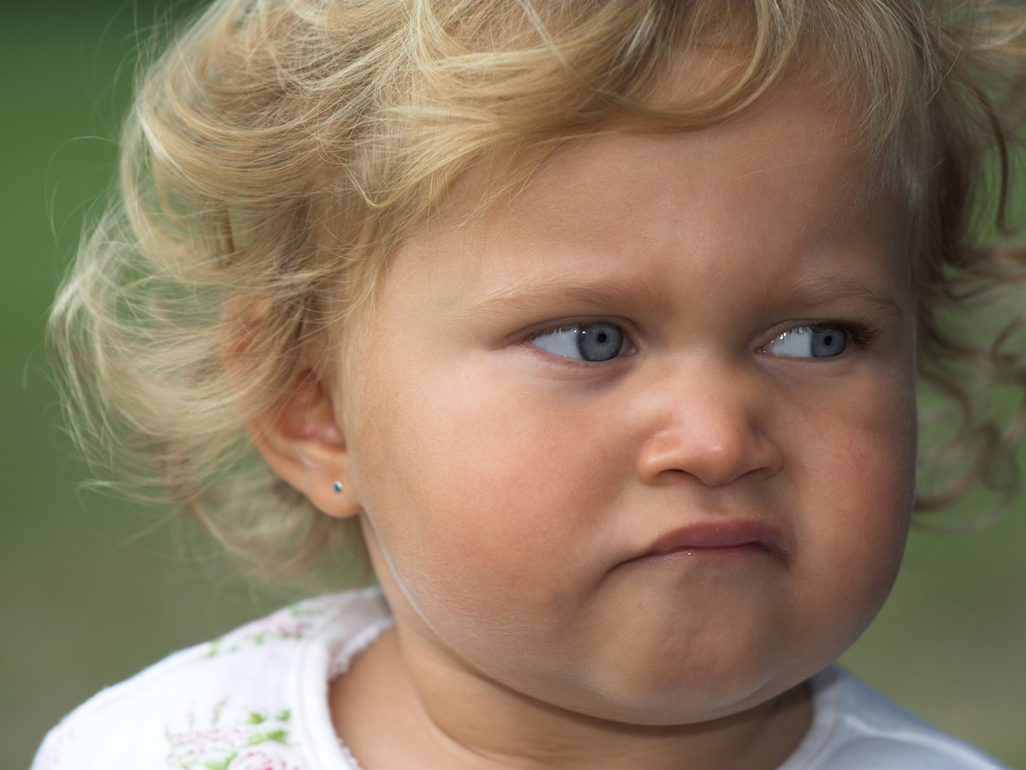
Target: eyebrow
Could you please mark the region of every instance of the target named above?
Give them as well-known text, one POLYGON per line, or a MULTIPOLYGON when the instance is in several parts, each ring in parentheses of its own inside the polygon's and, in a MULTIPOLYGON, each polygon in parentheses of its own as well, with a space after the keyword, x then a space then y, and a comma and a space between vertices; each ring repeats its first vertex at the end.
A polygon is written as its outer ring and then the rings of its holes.
MULTIPOLYGON (((496 291, 463 308, 453 308, 453 313, 459 315, 486 314, 501 308, 530 309, 534 304, 548 300, 555 296, 598 308, 612 306, 625 307, 640 304, 650 307, 663 305, 669 301, 664 288, 646 283, 640 285, 611 283, 602 279, 594 284, 582 283, 578 276, 574 282, 561 283, 557 275, 544 274, 527 278, 513 289, 496 291)), ((873 284, 855 276, 847 275, 812 276, 801 277, 783 296, 783 305, 814 308, 847 300, 869 305, 886 314, 898 318, 905 316, 903 308, 892 294, 873 284)))
POLYGON ((805 276, 797 282, 788 296, 788 304, 801 304, 813 307, 830 304, 849 299, 874 306, 885 313, 899 317, 904 315, 903 309, 895 297, 890 293, 873 284, 851 275, 805 276))
POLYGON ((579 276, 564 282, 560 276, 543 273, 528 277, 512 288, 496 291, 463 308, 453 308, 458 315, 485 313, 500 308, 528 309, 537 303, 549 300, 554 297, 593 306, 597 308, 609 306, 630 306, 640 303, 650 306, 665 302, 665 293, 647 282, 624 284, 607 279, 600 279, 592 283, 582 282, 579 276))

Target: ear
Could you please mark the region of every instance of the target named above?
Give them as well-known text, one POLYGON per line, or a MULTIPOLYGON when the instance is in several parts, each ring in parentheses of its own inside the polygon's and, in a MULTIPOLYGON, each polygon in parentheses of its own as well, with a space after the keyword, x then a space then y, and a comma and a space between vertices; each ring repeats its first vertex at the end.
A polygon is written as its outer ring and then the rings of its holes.
POLYGON ((318 509, 331 516, 341 518, 355 515, 361 510, 350 478, 347 448, 343 433, 336 420, 332 403, 314 372, 307 370, 299 377, 282 408, 266 420, 249 425, 250 432, 258 449, 268 464, 279 476, 305 495, 318 509))

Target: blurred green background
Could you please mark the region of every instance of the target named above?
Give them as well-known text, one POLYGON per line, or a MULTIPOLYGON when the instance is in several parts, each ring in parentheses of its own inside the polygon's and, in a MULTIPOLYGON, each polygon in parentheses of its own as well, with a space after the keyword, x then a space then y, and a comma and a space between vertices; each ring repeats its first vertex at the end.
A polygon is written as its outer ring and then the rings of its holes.
MULTIPOLYGON (((87 474, 62 432, 60 411, 47 367, 42 333, 48 306, 85 221, 96 214, 112 181, 118 121, 129 96, 139 40, 146 41, 155 22, 182 16, 195 8, 195 4, 143 3, 4 2, 0 4, 0 105, 2 140, 0 319, 0 696, 0 768, 25 768, 47 728, 101 687, 115 683, 178 648, 205 640, 292 598, 284 591, 248 585, 167 513, 79 489, 87 474)), ((897 589, 875 624, 845 657, 844 664, 878 688, 941 727, 979 745, 1012 766, 1026 766, 1026 505, 1022 502, 985 530, 955 536, 915 532, 897 589)))

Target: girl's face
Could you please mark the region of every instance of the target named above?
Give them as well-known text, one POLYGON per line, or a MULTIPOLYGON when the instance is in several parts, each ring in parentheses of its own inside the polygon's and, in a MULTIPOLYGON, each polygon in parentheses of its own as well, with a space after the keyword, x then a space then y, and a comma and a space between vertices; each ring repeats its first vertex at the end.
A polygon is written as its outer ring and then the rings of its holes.
POLYGON ((468 223, 453 213, 404 245, 384 279, 352 354, 356 375, 341 388, 342 427, 375 567, 394 611, 404 648, 475 679, 577 712, 635 724, 684 724, 739 712, 777 696, 835 659, 864 631, 889 592, 901 559, 913 497, 915 426, 913 326, 905 264, 908 219, 901 191, 874 184, 874 168, 845 144, 845 120, 819 102, 790 95, 728 125, 676 135, 610 134, 570 143, 548 162, 514 203, 468 223))

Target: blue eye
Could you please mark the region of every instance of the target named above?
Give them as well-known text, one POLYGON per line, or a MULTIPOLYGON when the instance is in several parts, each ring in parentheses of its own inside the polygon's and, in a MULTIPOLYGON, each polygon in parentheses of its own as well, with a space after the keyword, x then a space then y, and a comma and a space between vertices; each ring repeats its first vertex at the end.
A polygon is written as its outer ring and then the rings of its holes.
POLYGON ((572 325, 539 334, 530 340, 535 346, 551 354, 565 358, 593 362, 602 362, 611 360, 621 354, 625 339, 623 331, 617 326, 607 323, 592 323, 588 324, 572 325))
POLYGON ((847 335, 845 330, 833 327, 813 326, 800 326, 786 331, 773 340, 767 347, 767 351, 775 355, 788 357, 821 359, 834 357, 845 351, 847 344, 847 335))

